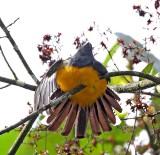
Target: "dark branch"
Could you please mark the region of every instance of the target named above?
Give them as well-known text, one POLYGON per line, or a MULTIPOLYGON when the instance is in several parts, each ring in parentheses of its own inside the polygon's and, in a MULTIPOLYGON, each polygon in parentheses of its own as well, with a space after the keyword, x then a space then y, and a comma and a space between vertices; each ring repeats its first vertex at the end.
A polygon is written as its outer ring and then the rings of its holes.
POLYGON ((142 72, 132 71, 119 71, 115 72, 105 73, 107 74, 101 77, 102 78, 107 78, 117 76, 127 75, 141 77, 145 79, 151 80, 152 81, 156 84, 159 84, 160 82, 160 78, 158 77, 153 76, 142 72))
POLYGON ((12 85, 11 84, 7 84, 4 86, 0 87, 0 89, 3 89, 8 87, 12 85))
POLYGON ((0 50, 5 62, 6 62, 7 65, 15 78, 17 81, 18 78, 10 65, 6 57, 5 56, 1 46, 0 44, 0 50))
POLYGON ((28 84, 26 84, 26 83, 19 80, 14 80, 3 77, 0 76, 0 81, 6 83, 14 85, 27 89, 34 91, 35 91, 35 90, 37 86, 32 85, 28 84))
POLYGON ((10 33, 7 28, 4 24, 2 20, 1 19, 0 17, 0 26, 5 33, 7 38, 8 38, 13 47, 13 48, 18 55, 23 64, 30 75, 34 81, 35 81, 38 85, 39 81, 34 74, 24 58, 19 49, 16 43, 10 34, 10 33))
POLYGON ((160 98, 160 94, 156 93, 147 92, 141 91, 141 93, 147 95, 156 97, 160 98))
MULTIPOLYGON (((100 78, 105 78, 117 76, 125 75, 129 75, 142 77, 150 80, 144 80, 137 82, 130 83, 121 85, 111 86, 109 86, 117 92, 120 93, 132 93, 136 91, 146 89, 158 85, 156 84, 160 84, 160 78, 158 77, 154 77, 154 76, 139 72, 131 71, 119 71, 115 72, 112 72, 108 73, 102 77, 100 78)), ((25 88, 30 90, 35 91, 36 87, 36 86, 28 84, 24 84, 26 83, 19 81, 21 80, 14 80, 3 77, 0 76, 0 81, 3 82, 10 84, 11 84, 25 88)))
POLYGON ((31 119, 28 123, 23 129, 19 136, 18 137, 16 141, 9 151, 8 154, 9 155, 14 155, 15 154, 22 143, 27 134, 35 121, 37 117, 35 117, 31 119))
MULTIPOLYGON (((131 143, 133 140, 136 127, 136 120, 135 118, 134 125, 132 131, 132 135, 127 148, 125 155, 127 155, 129 150, 129 148, 131 144, 131 143)), ((136 118, 137 116, 137 109, 136 111, 136 118)))
POLYGON ((12 23, 7 26, 7 28, 11 26, 16 23, 19 19, 18 17, 17 19, 12 22, 12 23))

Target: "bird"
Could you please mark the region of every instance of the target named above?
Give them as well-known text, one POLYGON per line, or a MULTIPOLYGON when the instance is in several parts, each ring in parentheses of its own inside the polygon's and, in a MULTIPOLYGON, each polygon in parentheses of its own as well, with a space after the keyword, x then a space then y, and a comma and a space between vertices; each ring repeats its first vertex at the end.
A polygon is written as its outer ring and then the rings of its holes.
POLYGON ((52 64, 48 71, 44 74, 43 78, 40 83, 35 92, 34 99, 34 109, 37 110, 50 103, 50 101, 56 99, 80 85, 84 85, 86 87, 81 90, 68 99, 65 99, 59 104, 50 108, 47 112, 48 116, 47 115, 48 130, 54 132, 58 130, 63 122, 65 122, 64 127, 61 133, 64 136, 68 136, 74 127, 75 137, 78 138, 84 138, 86 135, 86 130, 89 121, 93 135, 97 136, 104 132, 108 132, 112 130, 111 123, 115 124, 116 122, 115 114, 114 110, 115 108, 118 112, 122 112, 122 109, 119 103, 120 98, 115 92, 108 87, 108 83, 110 82, 110 78, 100 78, 108 72, 106 68, 98 61, 94 58, 92 45, 90 42, 86 42, 78 49, 75 55, 66 60, 61 59, 52 64))

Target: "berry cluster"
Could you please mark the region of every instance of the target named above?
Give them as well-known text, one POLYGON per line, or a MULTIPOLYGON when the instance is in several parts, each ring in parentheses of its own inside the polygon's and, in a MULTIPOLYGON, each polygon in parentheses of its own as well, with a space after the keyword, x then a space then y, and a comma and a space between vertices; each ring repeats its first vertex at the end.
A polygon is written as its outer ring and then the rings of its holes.
POLYGON ((130 55, 132 57, 131 62, 133 64, 137 64, 141 62, 141 58, 144 57, 143 54, 143 53, 148 51, 146 47, 142 47, 142 45, 141 45, 134 40, 131 40, 133 41, 129 44, 127 44, 126 45, 125 40, 121 39, 117 39, 117 41, 120 45, 121 43, 122 48, 122 52, 123 58, 125 58, 129 56, 130 55))
POLYGON ((62 34, 60 33, 58 33, 58 34, 54 36, 54 42, 55 43, 51 44, 52 38, 53 37, 49 34, 44 35, 43 38, 42 44, 40 44, 37 46, 38 50, 41 54, 40 53, 39 57, 43 63, 49 62, 49 63, 53 61, 52 58, 52 54, 56 51, 58 53, 60 49, 60 38, 62 34))
POLYGON ((157 123, 156 119, 153 114, 154 114, 155 110, 154 107, 147 105, 148 104, 143 101, 145 98, 145 97, 140 96, 142 95, 138 95, 135 99, 134 104, 133 101, 130 99, 129 98, 126 102, 126 104, 130 106, 132 108, 130 108, 132 112, 134 112, 138 110, 145 116, 147 116, 151 117, 151 123, 157 123))
POLYGON ((84 155, 85 153, 80 148, 79 140, 77 139, 73 140, 70 140, 66 142, 66 143, 61 146, 57 145, 56 144, 55 149, 57 153, 58 154, 64 154, 69 155, 73 154, 78 155, 84 155))
POLYGON ((45 42, 49 42, 52 38, 52 36, 48 34, 43 36, 43 40, 42 44, 37 46, 39 52, 41 52, 41 54, 39 56, 43 63, 45 63, 49 60, 51 60, 51 55, 53 52, 53 48, 49 46, 51 45, 49 45, 45 42))

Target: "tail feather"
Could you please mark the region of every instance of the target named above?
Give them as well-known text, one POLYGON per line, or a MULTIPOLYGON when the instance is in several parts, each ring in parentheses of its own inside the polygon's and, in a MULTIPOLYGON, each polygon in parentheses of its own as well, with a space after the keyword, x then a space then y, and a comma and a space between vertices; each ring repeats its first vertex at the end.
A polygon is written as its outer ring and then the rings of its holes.
POLYGON ((90 108, 89 115, 90 119, 90 123, 92 131, 94 135, 100 135, 101 134, 100 127, 96 113, 95 108, 95 107, 93 104, 90 108))
MULTIPOLYGON (((70 133, 74 125, 75 125, 75 137, 80 138, 84 138, 85 136, 88 120, 89 119, 90 119, 90 123, 93 135, 100 135, 101 133, 101 127, 104 133, 105 132, 111 131, 111 127, 110 122, 114 123, 115 125, 116 121, 115 115, 112 108, 113 108, 120 112, 123 110, 117 101, 119 98, 111 89, 107 88, 106 92, 99 98, 97 100, 91 107, 82 107, 76 103, 72 103, 72 100, 68 99, 64 100, 61 104, 59 104, 56 106, 49 109, 49 113, 50 115, 47 120, 47 122, 49 125, 48 129, 51 131, 56 131, 62 123, 66 117, 66 122, 63 130, 61 134, 64 136, 68 136, 70 133)), ((65 93, 58 89, 52 94, 51 99, 55 99, 59 97, 65 93)), ((42 93, 45 94, 45 93, 46 92, 42 93)))
POLYGON ((106 115, 100 106, 100 104, 97 100, 96 102, 97 110, 98 119, 102 129, 104 132, 112 130, 111 129, 111 127, 109 122, 108 119, 107 115, 106 115))
POLYGON ((60 96, 64 94, 64 92, 63 92, 59 89, 58 89, 51 95, 50 99, 53 100, 54 98, 58 98, 60 96))
POLYGON ((72 105, 70 112, 69 112, 65 126, 61 134, 64 136, 68 136, 71 131, 72 128, 75 122, 76 117, 78 108, 78 105, 72 105))
POLYGON ((108 99, 108 103, 109 102, 112 107, 113 105, 113 109, 114 107, 117 111, 122 112, 122 109, 118 102, 112 97, 107 94, 108 93, 104 93, 104 96, 107 101, 108 99))
POLYGON ((55 118, 62 110, 66 108, 65 105, 67 101, 68 103, 68 99, 65 100, 54 108, 54 111, 51 111, 50 109, 50 115, 47 119, 47 123, 51 123, 55 118))
MULTIPOLYGON (((58 89, 51 95, 50 100, 52 100, 55 99, 61 96, 65 93, 60 90, 60 89, 58 89)), ((46 113, 49 115, 52 113, 53 113, 55 108, 58 106, 54 106, 49 109, 49 111, 46 113)), ((63 103, 63 102, 62 102, 63 103)), ((61 104, 61 103, 60 104, 61 104)), ((59 106, 59 105, 58 105, 59 106)))
POLYGON ((110 94, 110 96, 111 96, 115 99, 119 101, 120 99, 118 95, 108 87, 107 86, 106 94, 110 94))
POLYGON ((110 121, 114 124, 116 123, 116 119, 112 109, 110 105, 107 101, 108 100, 106 100, 102 97, 100 98, 103 105, 105 111, 110 121))
POLYGON ((67 102, 65 105, 64 109, 63 107, 62 110, 60 112, 51 124, 48 129, 51 131, 56 131, 64 120, 68 114, 71 107, 71 102, 67 102))
POLYGON ((87 129, 88 115, 88 108, 84 108, 79 106, 79 107, 76 119, 75 126, 75 137, 78 138, 84 138, 85 137, 86 127, 87 129))

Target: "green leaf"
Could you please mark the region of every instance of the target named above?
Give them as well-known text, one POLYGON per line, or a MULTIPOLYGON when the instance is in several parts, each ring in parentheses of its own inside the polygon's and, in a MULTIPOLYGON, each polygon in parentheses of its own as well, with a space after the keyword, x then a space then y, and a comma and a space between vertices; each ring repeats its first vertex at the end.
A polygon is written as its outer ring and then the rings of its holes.
POLYGON ((109 52, 105 59, 103 63, 104 67, 107 67, 108 62, 112 59, 110 58, 113 57, 113 56, 116 52, 120 46, 118 42, 116 42, 109 51, 110 51, 110 55, 109 52))
POLYGON ((132 81, 132 77, 130 76, 117 76, 115 77, 111 77, 111 83, 110 81, 109 85, 116 85, 127 84, 129 80, 130 83, 132 81))
POLYGON ((6 133, 0 136, 0 154, 5 155, 7 154, 13 144, 15 140, 19 134, 21 132, 13 130, 8 133, 6 133))
POLYGON ((129 112, 120 113, 116 110, 114 110, 117 116, 121 119, 127 118, 126 117, 128 113, 129 112))
MULTIPOLYGON (((150 74, 153 68, 153 63, 155 62, 152 62, 148 64, 142 71, 143 73, 150 74)), ((145 78, 141 78, 139 79, 140 81, 144 79, 145 78)))
POLYGON ((154 76, 158 73, 157 72, 153 67, 150 74, 154 76))

